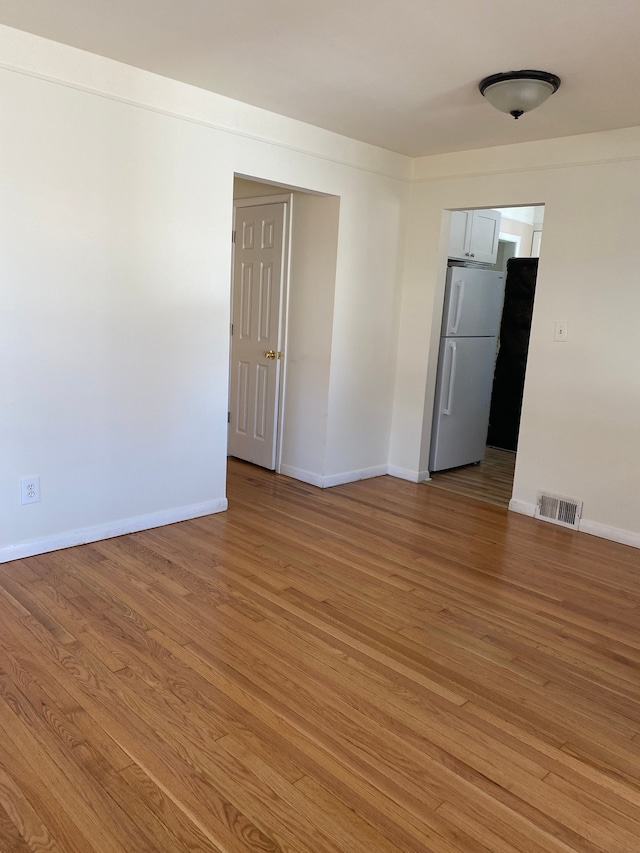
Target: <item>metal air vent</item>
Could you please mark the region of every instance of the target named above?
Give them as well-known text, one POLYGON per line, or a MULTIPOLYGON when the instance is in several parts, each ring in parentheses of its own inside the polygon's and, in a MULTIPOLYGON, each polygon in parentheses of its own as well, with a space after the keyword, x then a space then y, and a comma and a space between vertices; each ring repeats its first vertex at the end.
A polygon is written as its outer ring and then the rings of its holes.
POLYGON ((545 493, 539 492, 537 496, 537 504, 535 513, 535 517, 574 529, 579 529, 579 524, 582 512, 582 502, 571 498, 545 493))

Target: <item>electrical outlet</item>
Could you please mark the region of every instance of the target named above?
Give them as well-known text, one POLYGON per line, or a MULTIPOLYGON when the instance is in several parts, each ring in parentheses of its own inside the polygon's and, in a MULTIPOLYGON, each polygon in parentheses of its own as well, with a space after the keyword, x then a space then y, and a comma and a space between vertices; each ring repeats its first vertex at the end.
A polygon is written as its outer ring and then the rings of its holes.
POLYGON ((35 503, 40 501, 40 480, 39 476, 35 475, 33 476, 21 478, 20 484, 21 504, 26 504, 35 503))

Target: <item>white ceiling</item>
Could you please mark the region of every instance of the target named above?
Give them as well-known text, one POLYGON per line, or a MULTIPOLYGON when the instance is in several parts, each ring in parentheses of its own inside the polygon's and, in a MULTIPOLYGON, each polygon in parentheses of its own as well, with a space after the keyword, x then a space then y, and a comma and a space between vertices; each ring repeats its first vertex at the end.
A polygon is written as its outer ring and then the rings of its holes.
POLYGON ((640 2, 633 0, 363 0, 0 0, 0 23, 81 48, 402 153, 414 155, 482 147, 640 125, 640 2), (546 69, 562 77, 561 90, 541 107, 517 121, 492 109, 476 88, 480 78, 496 72, 524 68, 546 69))

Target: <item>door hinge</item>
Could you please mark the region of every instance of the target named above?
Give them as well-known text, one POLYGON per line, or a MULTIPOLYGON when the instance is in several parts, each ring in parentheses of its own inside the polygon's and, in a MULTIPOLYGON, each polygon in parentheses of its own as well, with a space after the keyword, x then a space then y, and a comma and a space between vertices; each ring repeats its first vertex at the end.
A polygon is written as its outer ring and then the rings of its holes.
POLYGON ((230 423, 231 421, 231 415, 230 411, 228 411, 228 415, 227 422, 230 423))
POLYGON ((232 230, 232 243, 236 244, 236 230, 232 230))
POLYGON ((233 336, 234 330, 234 325, 232 322, 230 325, 230 335, 233 336))

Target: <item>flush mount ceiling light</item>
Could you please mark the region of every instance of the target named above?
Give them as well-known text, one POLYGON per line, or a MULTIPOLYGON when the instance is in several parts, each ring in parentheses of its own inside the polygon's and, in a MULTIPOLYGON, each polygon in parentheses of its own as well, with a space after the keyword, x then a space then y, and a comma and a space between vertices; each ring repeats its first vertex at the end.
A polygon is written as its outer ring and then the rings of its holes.
POLYGON ((559 77, 552 73, 534 70, 522 70, 496 74, 484 78, 479 85, 480 92, 489 102, 493 106, 500 111, 507 113, 518 119, 522 114, 538 107, 559 88, 561 82, 559 77))

